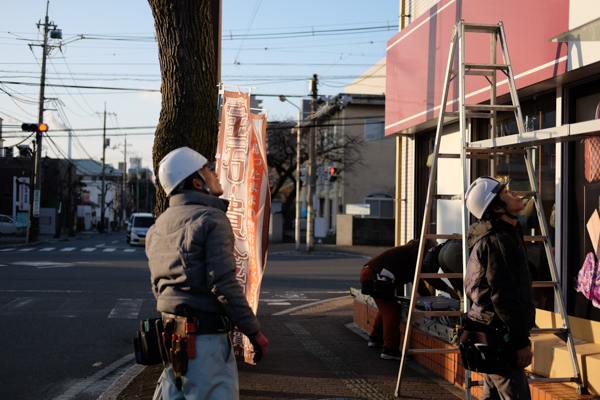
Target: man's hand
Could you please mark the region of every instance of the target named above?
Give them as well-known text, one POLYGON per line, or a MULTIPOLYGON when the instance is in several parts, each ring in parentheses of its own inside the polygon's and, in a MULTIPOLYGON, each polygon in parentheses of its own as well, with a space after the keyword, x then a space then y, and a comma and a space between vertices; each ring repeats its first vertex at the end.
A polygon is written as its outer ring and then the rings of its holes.
POLYGON ((269 341, 262 333, 258 332, 253 336, 249 337, 249 339, 254 348, 254 355, 253 362, 258 363, 267 352, 269 341))
POLYGON ((531 351, 530 345, 526 347, 517 351, 517 362, 516 367, 519 368, 524 368, 530 365, 531 364, 533 355, 531 351))

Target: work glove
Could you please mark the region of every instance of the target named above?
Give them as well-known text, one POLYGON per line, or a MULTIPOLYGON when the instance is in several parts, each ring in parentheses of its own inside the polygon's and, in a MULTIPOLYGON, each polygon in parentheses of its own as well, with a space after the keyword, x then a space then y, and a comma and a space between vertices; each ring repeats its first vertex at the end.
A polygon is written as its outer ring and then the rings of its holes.
POLYGON ((262 333, 259 332, 249 338, 250 341, 254 348, 254 355, 253 362, 258 363, 267 352, 269 341, 262 333))

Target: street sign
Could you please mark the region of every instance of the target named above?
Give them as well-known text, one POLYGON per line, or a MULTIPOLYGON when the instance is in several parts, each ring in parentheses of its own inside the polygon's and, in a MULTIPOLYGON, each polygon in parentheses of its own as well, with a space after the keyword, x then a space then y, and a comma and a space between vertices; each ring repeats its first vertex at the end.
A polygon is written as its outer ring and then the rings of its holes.
POLYGON ((23 178, 17 179, 18 185, 18 211, 25 211, 29 210, 29 198, 30 194, 29 189, 29 178, 23 178))
POLYGON ((40 190, 34 190, 33 209, 33 217, 38 218, 39 218, 40 212, 40 190))
POLYGON ((370 204, 346 204, 346 214, 349 215, 369 215, 370 213, 370 204))

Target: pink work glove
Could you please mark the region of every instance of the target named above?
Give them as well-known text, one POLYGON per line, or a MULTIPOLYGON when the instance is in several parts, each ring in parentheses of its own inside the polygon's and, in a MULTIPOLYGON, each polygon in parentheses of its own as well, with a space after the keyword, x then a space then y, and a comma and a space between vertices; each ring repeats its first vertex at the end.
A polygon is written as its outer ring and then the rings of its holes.
POLYGON ((248 338, 250 341, 254 348, 254 355, 253 362, 258 363, 267 352, 269 341, 262 333, 258 332, 253 336, 248 338))

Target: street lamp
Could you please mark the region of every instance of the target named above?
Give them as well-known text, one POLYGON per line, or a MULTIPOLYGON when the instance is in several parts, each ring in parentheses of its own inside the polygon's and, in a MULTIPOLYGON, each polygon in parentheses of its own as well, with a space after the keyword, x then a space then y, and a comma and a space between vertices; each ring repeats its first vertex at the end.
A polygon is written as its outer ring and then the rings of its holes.
POLYGON ((301 128, 302 112, 301 108, 296 105, 288 100, 285 96, 281 95, 280 94, 279 99, 282 102, 287 102, 289 103, 298 109, 297 136, 297 155, 296 178, 296 204, 295 227, 295 246, 297 251, 301 250, 300 249, 300 192, 301 186, 300 171, 301 149, 301 128))

